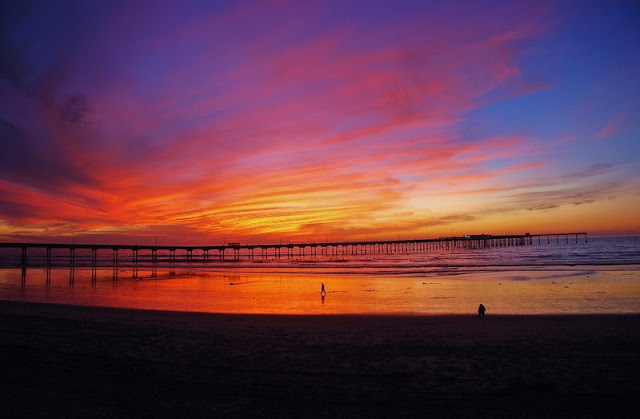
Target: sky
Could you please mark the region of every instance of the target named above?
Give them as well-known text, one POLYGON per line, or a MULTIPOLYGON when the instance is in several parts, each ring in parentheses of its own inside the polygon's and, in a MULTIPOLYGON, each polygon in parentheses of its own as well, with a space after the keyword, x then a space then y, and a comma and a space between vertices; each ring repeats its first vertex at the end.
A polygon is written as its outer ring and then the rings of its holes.
POLYGON ((468 234, 506 234, 572 232, 640 234, 640 6, 632 1, 215 1, 61 1, 3 1, 0 12, 0 241, 27 241, 140 244, 201 244, 428 238, 468 234))

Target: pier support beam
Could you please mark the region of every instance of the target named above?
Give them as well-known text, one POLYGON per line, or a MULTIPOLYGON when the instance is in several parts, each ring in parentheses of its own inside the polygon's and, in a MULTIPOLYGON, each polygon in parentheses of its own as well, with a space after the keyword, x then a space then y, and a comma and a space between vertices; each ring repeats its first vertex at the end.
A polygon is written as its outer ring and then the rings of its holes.
MULTIPOLYGON (((125 258, 136 265, 140 262, 138 251, 149 252, 149 260, 154 264, 166 262, 176 262, 176 249, 184 249, 187 262, 193 262, 193 250, 202 250, 202 257, 196 256, 198 262, 209 261, 209 250, 218 250, 220 260, 224 260, 226 249, 232 249, 234 259, 239 261, 242 251, 250 259, 255 259, 255 249, 260 247, 260 258, 282 258, 282 250, 285 249, 289 258, 297 257, 318 256, 318 247, 322 256, 380 254, 384 253, 421 252, 470 249, 482 249, 494 247, 524 246, 535 245, 535 236, 539 246, 546 235, 548 245, 554 235, 556 239, 556 244, 560 245, 560 236, 564 237, 563 244, 580 243, 580 239, 584 235, 584 243, 588 243, 588 235, 584 232, 566 232, 560 233, 501 235, 473 235, 461 237, 444 237, 432 239, 337 242, 321 242, 256 245, 247 244, 243 245, 202 247, 186 247, 174 248, 167 246, 124 246, 92 244, 88 245, 64 245, 49 243, 0 243, 1 248, 21 249, 20 263, 24 268, 28 263, 28 254, 31 247, 41 249, 47 255, 36 259, 41 264, 46 256, 46 266, 53 266, 53 249, 69 250, 69 266, 75 266, 75 250, 79 248, 82 252, 91 251, 91 266, 98 265, 98 251, 102 249, 112 250, 113 265, 118 266, 118 250, 123 248, 127 252, 131 251, 131 259, 125 258), (158 249, 169 252, 167 259, 158 256, 158 249), (294 251, 298 247, 298 254, 294 251)), ((145 255, 142 262, 147 261, 145 255)))

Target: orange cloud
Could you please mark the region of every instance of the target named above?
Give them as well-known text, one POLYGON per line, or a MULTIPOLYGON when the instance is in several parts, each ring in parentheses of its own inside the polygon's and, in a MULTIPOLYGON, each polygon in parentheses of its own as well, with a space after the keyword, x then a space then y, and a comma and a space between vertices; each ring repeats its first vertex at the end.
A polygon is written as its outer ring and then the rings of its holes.
MULTIPOLYGON (((349 13, 351 5, 341 5, 339 16, 331 3, 265 2, 233 4, 172 19, 172 8, 162 7, 152 11, 132 5, 102 5, 94 26, 83 28, 86 42, 77 42, 69 59, 42 64, 41 74, 3 85, 1 132, 6 149, 0 168, 0 220, 4 237, 18 238, 36 234, 65 236, 79 231, 116 240, 161 232, 169 240, 212 240, 234 235, 262 240, 330 234, 347 237, 362 235, 432 234, 453 225, 480 226, 497 213, 532 212, 547 205, 588 207, 601 201, 607 187, 623 187, 614 178, 614 168, 598 161, 581 164, 592 167, 592 175, 557 168, 546 158, 551 148, 524 130, 483 130, 472 115, 499 101, 536 92, 550 84, 528 78, 522 62, 528 43, 548 34, 548 5, 512 2, 499 9, 445 4, 440 11, 427 7, 408 13, 393 9, 386 15, 349 13)), ((610 135, 619 124, 612 122, 599 135, 610 135)))

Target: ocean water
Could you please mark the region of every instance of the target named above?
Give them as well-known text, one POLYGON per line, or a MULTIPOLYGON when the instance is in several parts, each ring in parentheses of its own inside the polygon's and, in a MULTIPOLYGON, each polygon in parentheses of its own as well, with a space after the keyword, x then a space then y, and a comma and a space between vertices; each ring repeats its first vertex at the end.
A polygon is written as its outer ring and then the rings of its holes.
POLYGON ((24 301, 166 310, 236 313, 303 314, 411 314, 421 315, 474 313, 480 301, 486 306, 488 314, 615 313, 640 313, 640 236, 621 237, 590 237, 587 243, 581 237, 576 244, 575 238, 536 242, 532 245, 475 249, 464 249, 382 254, 373 253, 306 256, 252 258, 242 254, 239 261, 211 259, 206 262, 197 261, 203 256, 194 254, 194 262, 161 263, 154 265, 143 254, 137 267, 128 261, 126 253, 121 251, 119 266, 113 268, 111 251, 101 252, 97 267, 86 266, 90 256, 77 253, 75 269, 64 265, 69 258, 62 252, 54 255, 53 268, 43 267, 44 255, 35 253, 29 255, 29 267, 19 269, 19 254, 6 251, 0 255, 0 299, 24 301), (321 282, 325 284, 327 292, 323 297, 320 293, 321 282))

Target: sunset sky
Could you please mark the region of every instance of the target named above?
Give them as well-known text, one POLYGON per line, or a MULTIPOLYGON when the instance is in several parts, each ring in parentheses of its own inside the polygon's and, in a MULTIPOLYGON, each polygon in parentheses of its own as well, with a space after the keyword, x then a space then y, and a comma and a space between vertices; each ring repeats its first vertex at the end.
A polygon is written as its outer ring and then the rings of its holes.
POLYGON ((79 242, 153 243, 220 244, 223 240, 247 243, 322 240, 425 238, 453 235, 585 231, 592 233, 640 233, 640 8, 635 1, 263 1, 40 1, 4 2, 0 17, 0 241, 68 241, 75 235, 79 242))

